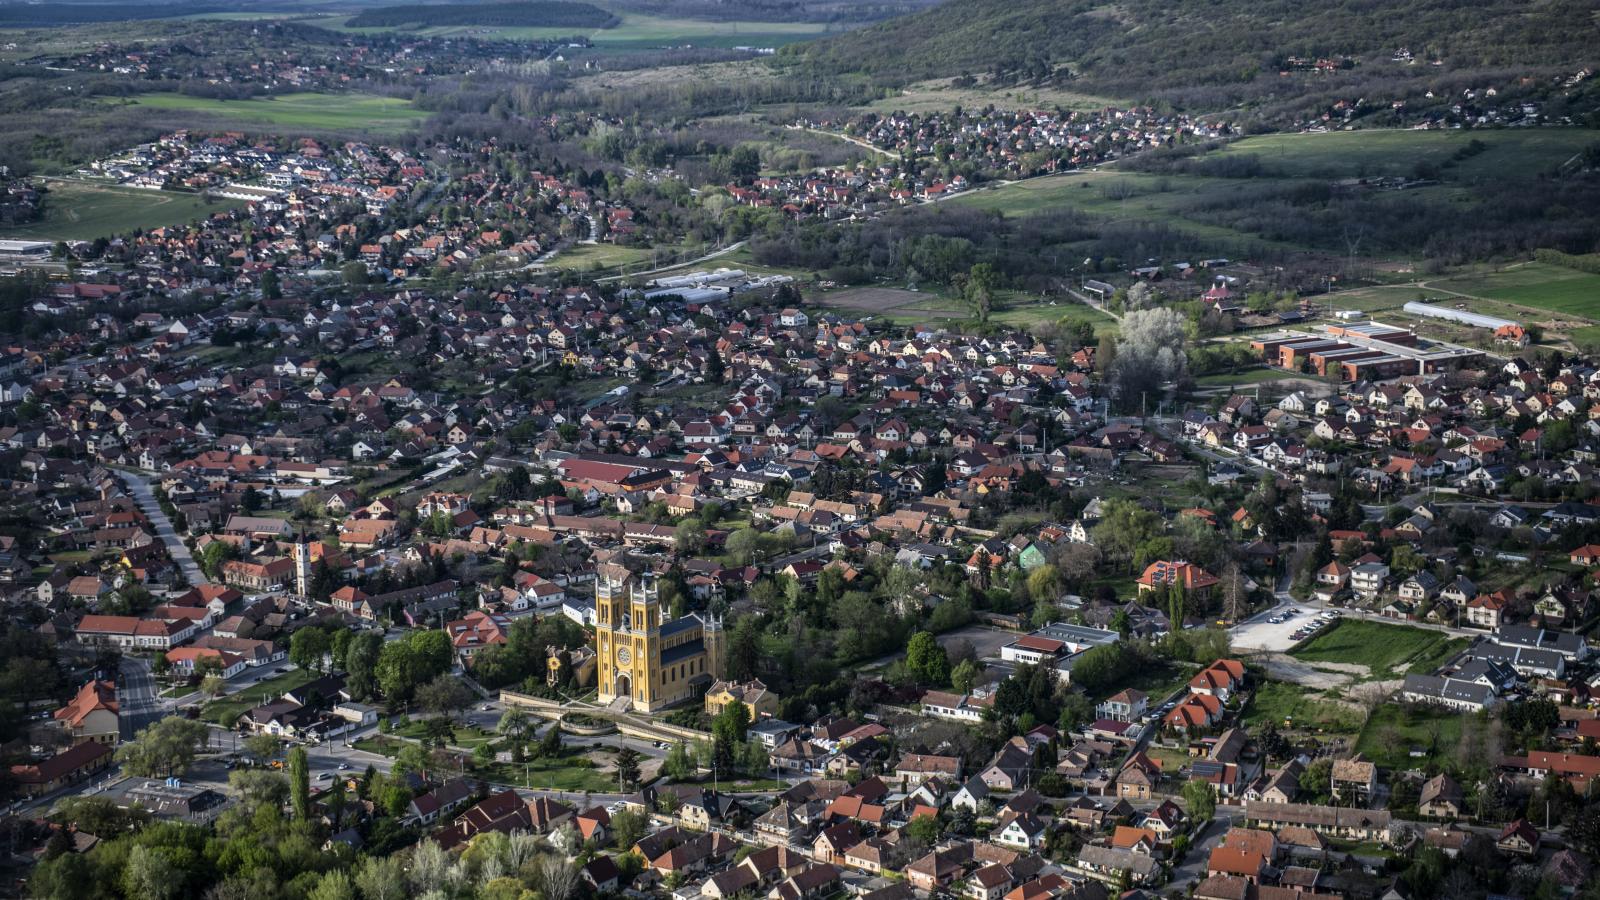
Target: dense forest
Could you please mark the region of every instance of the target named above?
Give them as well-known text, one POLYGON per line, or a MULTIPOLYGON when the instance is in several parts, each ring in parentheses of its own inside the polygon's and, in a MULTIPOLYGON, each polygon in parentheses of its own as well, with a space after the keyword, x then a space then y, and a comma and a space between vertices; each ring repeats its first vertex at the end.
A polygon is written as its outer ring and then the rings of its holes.
POLYGON ((1056 80, 1071 79, 1105 95, 1138 98, 1163 89, 1212 85, 1280 84, 1279 71, 1289 57, 1350 57, 1354 67, 1389 62, 1397 51, 1408 48, 1420 67, 1436 61, 1453 70, 1529 65, 1577 68, 1596 61, 1592 29, 1577 24, 1592 22, 1594 4, 1588 0, 1556 0, 1532 5, 1518 0, 1343 0, 1310 6, 1290 0, 1129 0, 1111 7, 1096 0, 953 0, 943 6, 827 39, 784 48, 779 59, 832 72, 864 72, 885 83, 902 83, 930 77, 1019 69, 1056 80))
POLYGON ((389 6, 363 11, 347 22, 350 27, 457 26, 609 28, 615 26, 619 20, 611 13, 590 4, 560 0, 541 0, 541 2, 518 2, 471 4, 389 6))

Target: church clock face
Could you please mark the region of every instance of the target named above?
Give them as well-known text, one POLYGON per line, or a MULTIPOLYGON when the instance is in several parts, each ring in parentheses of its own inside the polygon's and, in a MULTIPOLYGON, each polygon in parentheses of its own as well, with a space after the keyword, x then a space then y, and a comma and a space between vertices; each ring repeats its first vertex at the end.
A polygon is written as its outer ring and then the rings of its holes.
POLYGON ((616 661, 619 666, 626 666, 630 665, 632 658, 631 650, 628 647, 624 646, 617 649, 616 656, 616 661))

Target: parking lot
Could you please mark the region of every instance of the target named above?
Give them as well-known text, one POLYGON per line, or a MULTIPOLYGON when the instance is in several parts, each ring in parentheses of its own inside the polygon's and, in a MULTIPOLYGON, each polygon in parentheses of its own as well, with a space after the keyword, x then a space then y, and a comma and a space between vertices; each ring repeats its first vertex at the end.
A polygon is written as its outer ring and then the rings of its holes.
POLYGON ((1283 605, 1262 613, 1231 630, 1232 646, 1239 650, 1255 650, 1273 652, 1286 652, 1305 637, 1297 638, 1293 635, 1301 629, 1319 624, 1318 611, 1291 605, 1283 605), (1270 620, 1281 616, 1289 609, 1299 609, 1300 613, 1276 623, 1270 620))

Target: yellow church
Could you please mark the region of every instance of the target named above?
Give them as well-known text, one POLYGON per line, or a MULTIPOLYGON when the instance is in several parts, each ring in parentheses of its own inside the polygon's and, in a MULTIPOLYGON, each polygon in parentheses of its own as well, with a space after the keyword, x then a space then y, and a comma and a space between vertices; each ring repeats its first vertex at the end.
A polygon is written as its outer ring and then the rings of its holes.
POLYGON ((605 563, 597 566, 595 619, 599 701, 603 704, 619 703, 644 712, 653 712, 702 696, 709 685, 722 678, 724 639, 721 620, 709 615, 692 614, 663 622, 658 588, 652 575, 636 575, 621 564, 605 563))

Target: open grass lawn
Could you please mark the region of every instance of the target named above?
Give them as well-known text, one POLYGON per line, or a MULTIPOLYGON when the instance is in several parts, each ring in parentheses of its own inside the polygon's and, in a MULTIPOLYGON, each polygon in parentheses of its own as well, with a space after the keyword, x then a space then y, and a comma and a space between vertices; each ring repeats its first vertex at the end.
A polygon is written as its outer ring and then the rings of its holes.
POLYGON ((1224 387, 1232 385, 1250 385, 1273 382, 1287 379, 1304 378, 1304 374, 1272 368, 1261 367, 1233 373, 1221 373, 1203 376, 1196 379, 1196 385, 1203 387, 1224 387))
POLYGON ((1430 283, 1440 288, 1600 322, 1600 276, 1560 266, 1539 262, 1528 262, 1496 272, 1465 276, 1430 283))
POLYGON ((1295 729, 1352 736, 1360 732, 1365 714, 1356 709, 1324 698, 1323 692, 1298 685, 1275 681, 1263 681, 1257 687, 1242 718, 1242 723, 1253 728, 1274 724, 1280 728, 1291 727, 1295 729))
POLYGON ((1468 641, 1431 630, 1387 623, 1342 619, 1334 626, 1289 654, 1304 661, 1360 664, 1368 667, 1373 675, 1383 677, 1403 675, 1409 672, 1429 672, 1466 646, 1468 641))
POLYGON ((638 267, 649 262, 653 255, 653 250, 602 243, 592 244, 581 244, 560 252, 549 261, 549 268, 570 268, 584 271, 622 266, 638 267))
POLYGON ((248 126, 266 125, 289 129, 304 129, 328 131, 370 131, 388 133, 403 132, 420 123, 428 115, 405 100, 365 94, 296 93, 242 100, 219 100, 172 93, 140 94, 133 102, 137 105, 160 110, 174 110, 212 115, 228 122, 248 126))
POLYGON ((239 205, 238 201, 219 198, 209 199, 198 194, 164 191, 143 190, 82 182, 49 180, 43 215, 40 220, 20 226, 0 229, 0 237, 10 239, 61 240, 91 240, 129 232, 137 228, 150 228, 184 224, 239 205))
MULTIPOLYGON (((483 744, 492 742, 498 739, 496 735, 468 725, 456 725, 454 732, 455 736, 452 745, 472 750, 483 744)), ((409 739, 422 740, 428 737, 425 720, 411 720, 404 727, 393 730, 391 734, 409 739)))
POLYGON ((1411 758, 1409 752, 1414 747, 1423 749, 1431 759, 1451 752, 1460 741, 1463 715, 1449 710, 1393 703, 1377 707, 1362 729, 1355 749, 1380 766, 1391 768, 1418 766, 1424 760, 1411 758))
POLYGON ((316 679, 317 674, 309 670, 296 668, 282 675, 257 684, 247 686, 233 694, 205 704, 201 710, 201 719, 225 726, 232 726, 241 714, 258 705, 275 699, 285 693, 316 679))

